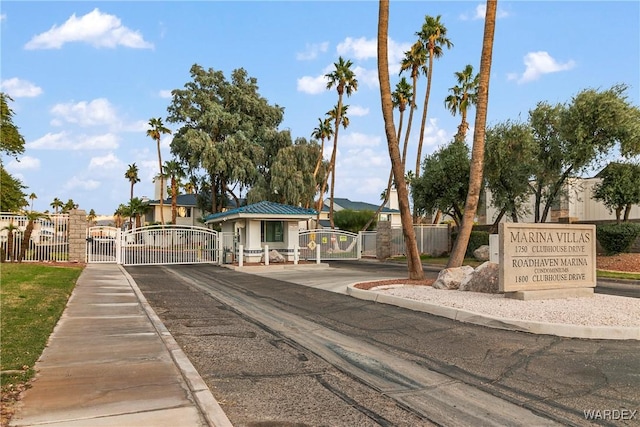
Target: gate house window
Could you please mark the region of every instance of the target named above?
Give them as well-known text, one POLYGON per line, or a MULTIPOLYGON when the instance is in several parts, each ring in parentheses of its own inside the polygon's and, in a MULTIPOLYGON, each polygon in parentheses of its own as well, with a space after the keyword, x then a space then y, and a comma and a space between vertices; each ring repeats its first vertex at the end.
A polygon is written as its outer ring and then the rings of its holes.
POLYGON ((262 221, 261 234, 261 242, 284 242, 283 235, 284 226, 283 221, 262 221))

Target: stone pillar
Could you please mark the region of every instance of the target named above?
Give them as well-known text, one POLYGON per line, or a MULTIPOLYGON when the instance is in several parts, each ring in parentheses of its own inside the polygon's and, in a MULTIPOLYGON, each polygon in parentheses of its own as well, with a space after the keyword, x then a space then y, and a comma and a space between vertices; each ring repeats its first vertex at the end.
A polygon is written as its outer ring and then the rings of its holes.
POLYGON ((74 209, 69 212, 69 221, 68 225, 69 229, 69 261, 72 262, 87 263, 86 251, 87 223, 86 212, 83 210, 74 209))
POLYGON ((390 221, 381 221, 377 223, 376 238, 376 258, 381 261, 385 260, 391 256, 391 240, 392 236, 391 229, 391 225, 390 221))

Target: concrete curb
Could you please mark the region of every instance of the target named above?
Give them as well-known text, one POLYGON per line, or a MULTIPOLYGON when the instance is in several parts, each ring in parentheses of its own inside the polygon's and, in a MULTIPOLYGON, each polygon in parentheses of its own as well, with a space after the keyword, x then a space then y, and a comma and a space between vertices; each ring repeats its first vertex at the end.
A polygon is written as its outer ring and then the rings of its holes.
POLYGON ((232 427, 232 424, 216 400, 208 387, 200 375, 157 315, 151 307, 134 280, 127 272, 122 265, 118 265, 118 267, 134 291, 140 303, 169 352, 172 359, 180 371, 187 384, 202 415, 211 427, 232 427))
POLYGON ((369 290, 357 289, 355 283, 347 286, 347 295, 360 299, 379 303, 388 304, 416 311, 424 312, 462 322, 493 328, 537 334, 552 335, 564 337, 588 339, 626 340, 640 340, 640 328, 634 327, 588 326, 550 323, 502 318, 439 305, 431 304, 427 302, 412 300, 369 290))

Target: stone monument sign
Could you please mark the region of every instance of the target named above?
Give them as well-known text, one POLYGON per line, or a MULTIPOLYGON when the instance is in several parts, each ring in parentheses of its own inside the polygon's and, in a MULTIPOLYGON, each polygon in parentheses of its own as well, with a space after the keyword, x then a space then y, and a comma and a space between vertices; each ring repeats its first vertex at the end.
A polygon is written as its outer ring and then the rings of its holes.
POLYGON ((596 285, 596 234, 595 225, 579 224, 515 223, 501 223, 499 230, 499 289, 509 296, 519 299, 568 297, 573 296, 588 296, 593 294, 593 289, 596 285), (529 292, 528 298, 523 292, 529 292))

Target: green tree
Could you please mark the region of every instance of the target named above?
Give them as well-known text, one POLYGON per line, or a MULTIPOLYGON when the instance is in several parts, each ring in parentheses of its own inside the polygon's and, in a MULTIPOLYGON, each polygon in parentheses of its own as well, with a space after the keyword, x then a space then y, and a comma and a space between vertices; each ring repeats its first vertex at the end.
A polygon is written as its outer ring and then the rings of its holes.
POLYGON ((161 224, 164 224, 164 209, 163 204, 164 194, 164 180, 162 168, 161 147, 160 149, 161 137, 164 134, 171 134, 170 130, 164 126, 161 118, 151 118, 148 123, 150 127, 145 134, 156 142, 157 150, 160 181, 160 212, 161 224))
POLYGON ((128 215, 126 215, 128 211, 126 206, 124 204, 120 204, 116 209, 113 214, 114 220, 114 224, 116 228, 121 228, 124 224, 124 218, 128 215))
POLYGON ((324 147, 325 141, 332 137, 334 133, 330 119, 327 116, 323 119, 319 118, 318 120, 319 124, 318 127, 314 128, 312 132, 311 137, 317 139, 321 141, 321 147, 320 151, 314 170, 313 177, 317 177, 320 168, 323 160, 324 147))
POLYGON ((482 187, 482 179, 484 167, 485 140, 486 124, 488 107, 490 74, 492 62, 492 56, 496 22, 497 0, 487 0, 486 7, 484 31, 480 64, 476 119, 475 117, 473 143, 471 157, 470 174, 462 224, 448 262, 447 267, 451 268, 460 267, 463 262, 477 211, 479 198, 482 187))
POLYGON ((424 273, 417 245, 409 203, 409 198, 399 146, 393 118, 393 108, 389 76, 388 55, 388 40, 389 0, 380 0, 379 5, 377 41, 377 59, 381 104, 390 159, 398 193, 399 208, 401 215, 403 234, 405 241, 409 279, 424 280, 424 273))
POLYGON ((68 199, 68 201, 63 205, 62 209, 62 213, 69 213, 69 211, 76 209, 80 206, 73 201, 73 199, 68 199))
MULTIPOLYGON (((7 252, 6 256, 10 262, 13 262, 15 258, 14 239, 14 233, 18 232, 20 228, 13 224, 13 219, 11 218, 8 225, 5 226, 1 229, 7 231, 7 252)), ((5 262, 6 259, 3 257, 0 262, 5 262)))
POLYGON ((486 129, 485 146, 485 167, 484 175, 487 189, 491 191, 491 203, 499 212, 494 222, 494 232, 497 232, 497 225, 502 219, 505 214, 510 214, 513 222, 518 222, 518 217, 528 211, 529 197, 532 191, 529 182, 534 170, 534 166, 532 160, 536 149, 531 129, 526 123, 518 123, 508 120, 486 129))
POLYGON ((164 176, 170 178, 171 209, 172 215, 171 223, 175 225, 177 218, 177 201, 178 193, 180 185, 180 180, 186 176, 185 172, 181 164, 175 160, 165 162, 163 169, 164 176))
POLYGON ((349 209, 344 209, 336 212, 335 219, 336 226, 340 229, 356 233, 362 230, 370 230, 374 229, 376 225, 376 221, 370 222, 370 218, 374 215, 374 212, 370 210, 357 211, 349 209))
POLYGON ((29 196, 30 201, 30 209, 33 210, 33 201, 38 198, 36 194, 32 192, 29 196))
POLYGON ((630 156, 640 153, 635 147, 640 147, 640 110, 628 102, 626 95, 627 85, 615 85, 609 89, 601 91, 587 89, 580 92, 568 103, 552 106, 545 102, 539 103, 535 109, 530 111, 529 119, 538 148, 534 158, 536 170, 532 184, 535 197, 534 216, 536 222, 545 222, 553 204, 559 198, 564 184, 568 178, 579 175, 588 169, 601 165, 614 147, 619 145, 621 153, 630 156))
POLYGON ((91 209, 88 215, 87 216, 87 220, 90 226, 96 225, 95 224, 95 220, 97 217, 97 215, 94 209, 91 209))
POLYGON ((5 212, 17 212, 26 204, 26 195, 23 190, 27 188, 21 181, 7 172, 0 162, 0 211, 5 212))
POLYGON ((55 215, 56 214, 63 208, 64 204, 60 199, 56 197, 52 202, 50 205, 54 210, 55 215))
POLYGON ((594 199, 602 202, 608 208, 610 212, 615 212, 616 218, 616 222, 619 224, 622 218, 626 223, 629 219, 629 214, 633 205, 640 204, 640 164, 611 162, 607 165, 605 169, 598 174, 602 180, 594 186, 594 199))
POLYGON ((442 57, 444 53, 443 48, 450 49, 454 44, 446 37, 447 33, 447 29, 440 20, 441 16, 434 17, 427 15, 420 31, 416 33, 426 52, 428 60, 427 73, 427 87, 425 95, 422 114, 421 129, 417 149, 416 166, 414 176, 419 179, 420 173, 421 156, 427 117, 429 99, 431 90, 434 59, 442 57))
POLYGON ((401 64, 400 72, 410 70, 411 80, 412 78, 412 89, 411 106, 406 130, 404 139, 402 161, 406 171, 406 152, 412 127, 413 115, 414 112, 417 108, 416 104, 417 88, 417 80, 421 72, 427 75, 427 69, 426 65, 427 59, 427 53, 422 42, 418 39, 411 47, 409 51, 405 52, 405 57, 402 59, 401 64))
POLYGON ((464 210, 464 201, 468 191, 470 164, 469 149, 463 140, 455 139, 451 143, 439 149, 424 159, 423 167, 430 172, 412 180, 412 190, 415 210, 418 215, 427 215, 432 214, 439 210, 453 218, 457 226, 461 226, 464 210))
POLYGON ((18 128, 13 122, 14 111, 8 106, 8 101, 13 101, 13 99, 8 95, 0 91, 0 152, 14 157, 24 153, 24 149, 25 141, 18 128))
MULTIPOLYGON (((349 98, 358 88, 358 83, 355 74, 351 68, 353 64, 351 60, 344 60, 340 55, 338 62, 334 63, 335 70, 325 75, 328 80, 326 88, 331 89, 335 87, 338 94, 338 102, 335 111, 334 138, 331 158, 330 163, 330 169, 332 177, 330 193, 330 202, 329 217, 331 228, 335 228, 334 219, 334 196, 336 176, 336 159, 339 128, 343 119, 343 95, 346 94, 349 98)), ((346 128, 344 121, 342 125, 346 128)))
POLYGON ((130 182, 130 199, 132 199, 134 195, 134 185, 140 181, 139 175, 139 171, 137 165, 134 163, 129 165, 124 177, 130 182))
POLYGON ((461 120, 457 133, 455 137, 464 140, 466 139, 466 134, 469 128, 467 121, 467 113, 470 106, 474 105, 477 101, 477 94, 479 74, 473 75, 473 66, 469 64, 460 72, 454 72, 458 84, 449 89, 450 93, 445 100, 445 106, 453 115, 460 114, 461 120))
POLYGON ((191 67, 192 81, 185 84, 185 89, 174 89, 172 102, 168 109, 168 122, 181 123, 182 127, 178 129, 171 145, 171 151, 190 172, 200 169, 206 171, 208 182, 210 209, 214 213, 221 210, 228 194, 237 199, 233 187, 250 188, 263 178, 261 174, 269 171, 265 161, 275 156, 266 155, 265 151, 280 144, 291 144, 290 137, 277 129, 283 119, 283 108, 271 104, 258 93, 257 79, 248 76, 247 71, 241 68, 232 72, 230 82, 226 79, 222 71, 206 70, 196 64, 191 67))
POLYGON ((150 211, 151 207, 148 202, 144 201, 139 198, 135 197, 131 199, 128 205, 121 205, 122 209, 121 214, 124 216, 131 218, 135 218, 135 225, 136 229, 140 228, 142 225, 141 217, 150 211))

